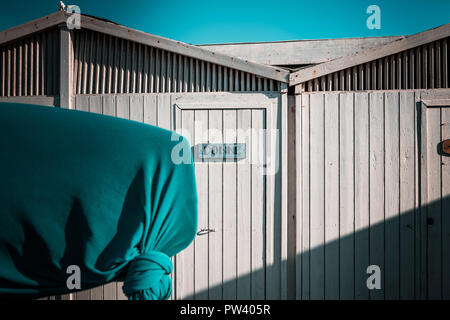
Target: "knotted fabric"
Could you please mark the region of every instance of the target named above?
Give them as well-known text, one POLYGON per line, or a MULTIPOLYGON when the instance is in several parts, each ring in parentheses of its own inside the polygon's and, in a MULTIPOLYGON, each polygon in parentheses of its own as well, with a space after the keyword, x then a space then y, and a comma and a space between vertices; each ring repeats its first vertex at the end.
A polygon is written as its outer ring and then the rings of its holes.
POLYGON ((172 271, 172 262, 168 256, 162 252, 150 251, 150 252, 139 255, 129 263, 123 289, 124 294, 131 300, 166 300, 170 297, 172 290, 172 282, 170 276, 169 276, 172 271))
POLYGON ((197 226, 197 191, 191 147, 185 138, 171 131, 134 121, 81 111, 30 105, 0 103, 0 297, 36 298, 85 290, 116 281, 125 281, 124 292, 131 299, 167 299, 171 292, 170 273, 172 269, 170 258, 187 247, 195 238, 197 226), (68 282, 79 278, 80 287, 69 287, 68 282), (181 159, 191 158, 191 162, 177 161, 181 159), (74 265, 79 274, 72 272, 74 265))

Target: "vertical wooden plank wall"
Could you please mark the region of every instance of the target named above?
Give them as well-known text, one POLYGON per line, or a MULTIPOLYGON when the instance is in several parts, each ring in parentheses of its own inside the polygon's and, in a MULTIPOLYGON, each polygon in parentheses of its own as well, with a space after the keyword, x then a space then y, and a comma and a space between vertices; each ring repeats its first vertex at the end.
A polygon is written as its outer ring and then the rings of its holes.
POLYGON ((399 101, 399 135, 400 143, 399 154, 400 158, 399 167, 399 198, 400 196, 399 212, 414 212, 414 214, 408 215, 400 215, 399 219, 400 241, 400 253, 399 258, 401 271, 399 275, 400 288, 399 299, 405 299, 418 298, 414 293, 418 291, 415 286, 418 276, 416 261, 419 261, 417 249, 417 243, 416 239, 417 227, 415 232, 411 232, 411 226, 416 225, 417 216, 418 210, 415 210, 417 201, 417 176, 416 167, 418 164, 414 156, 417 152, 417 108, 411 109, 411 105, 415 105, 417 93, 411 94, 408 92, 400 92, 399 101))
MULTIPOLYGON (((441 220, 442 210, 440 201, 441 197, 441 189, 442 185, 441 176, 441 155, 433 151, 435 143, 430 147, 431 142, 441 141, 441 108, 428 108, 426 111, 427 115, 426 135, 428 149, 426 153, 427 169, 427 189, 423 191, 427 194, 427 202, 432 204, 426 209, 427 213, 427 223, 432 224, 429 228, 433 225, 441 226, 441 220)), ((442 233, 440 228, 433 228, 433 232, 428 232, 427 253, 427 260, 429 273, 428 278, 428 293, 427 297, 430 299, 440 299, 442 296, 441 286, 442 278, 442 265, 441 244, 442 233)))
MULTIPOLYGON (((236 203, 237 199, 236 186, 237 179, 236 162, 230 160, 224 163, 223 168, 223 212, 227 214, 223 214, 223 233, 227 235, 232 239, 236 239, 237 229, 236 219, 237 221, 236 203)), ((237 299, 237 290, 236 280, 237 274, 236 270, 237 256, 237 247, 235 241, 228 241, 224 237, 223 248, 223 299, 237 299)), ((236 129, 237 117, 237 110, 231 109, 223 110, 224 143, 236 143, 237 136, 226 133, 236 129)))
POLYGON ((369 230, 367 227, 369 223, 369 146, 369 95, 361 93, 355 93, 354 98, 354 103, 357 108, 354 108, 354 118, 353 122, 354 130, 354 199, 354 212, 359 214, 354 214, 354 227, 355 225, 354 244, 355 248, 354 255, 355 267, 354 265, 355 278, 355 299, 369 299, 369 291, 366 285, 367 274, 366 269, 369 264, 369 230))
MULTIPOLYGON (((281 252, 280 236, 274 228, 281 228, 279 218, 272 217, 267 224, 267 211, 276 212, 273 202, 265 201, 270 193, 272 199, 276 199, 274 188, 266 192, 266 177, 262 175, 266 153, 269 147, 265 147, 266 136, 260 130, 266 128, 268 119, 267 110, 262 107, 257 109, 241 107, 228 108, 240 100, 228 95, 232 100, 222 108, 200 108, 176 107, 177 130, 182 128, 184 134, 190 135, 194 145, 205 143, 233 143, 237 142, 246 144, 246 158, 238 161, 231 159, 216 162, 199 160, 195 162, 199 201, 199 212, 198 229, 214 229, 210 233, 199 233, 193 243, 184 251, 177 256, 177 288, 176 299, 263 299, 269 297, 281 298, 281 264, 279 260, 281 252), (274 246, 273 250, 266 250, 267 242, 274 246), (280 247, 274 245, 274 241, 278 241, 280 247), (270 276, 266 278, 268 272, 270 276)), ((195 106, 202 101, 227 101, 211 95, 190 96, 189 100, 195 106)), ((247 102, 254 103, 249 95, 247 102)))
POLYGON ((309 80, 305 88, 305 92, 322 91, 333 91, 344 90, 349 91, 364 90, 421 89, 449 88, 448 44, 450 38, 448 37, 413 48, 360 65, 319 77, 315 79, 309 80))
MULTIPOLYGON (((191 297, 197 299, 208 299, 208 280, 209 272, 208 267, 209 263, 208 258, 209 254, 208 249, 208 236, 206 235, 196 236, 191 246, 193 246, 195 267, 194 270, 194 287, 192 292, 190 292, 191 297)), ((208 167, 208 162, 203 162, 199 161, 194 163, 196 178, 198 201, 198 230, 208 228, 208 206, 209 202, 208 191, 208 180, 209 176, 208 167)), ((193 140, 193 145, 208 143, 208 136, 203 133, 209 128, 208 114, 208 110, 196 110, 187 112, 194 112, 194 123, 193 140)), ((182 111, 183 115, 186 111, 182 111)))
MULTIPOLYGON (((92 31, 85 29, 74 31, 74 52, 73 81, 75 94, 142 93, 206 92, 233 91, 247 92, 254 91, 280 91, 281 84, 277 80, 266 79, 227 67, 214 64, 141 44, 92 31)), ((9 51, 5 51, 6 56, 9 51)))
POLYGON ((73 95, 73 43, 72 39, 73 35, 72 32, 65 27, 61 27, 59 31, 60 43, 60 51, 59 60, 60 64, 59 71, 60 69, 59 86, 60 90, 59 99, 59 106, 65 108, 72 109, 73 95))
POLYGON ((324 172, 325 164, 325 133, 324 131, 325 125, 324 121, 325 117, 325 95, 310 95, 310 102, 311 106, 310 111, 310 138, 313 143, 310 143, 310 203, 310 213, 309 217, 310 229, 310 245, 309 243, 310 250, 309 254, 310 264, 310 299, 325 299, 325 293, 325 232, 324 224, 325 220, 325 196, 324 192, 325 182, 324 172))
POLYGON ((54 96, 59 94, 59 46, 60 40, 59 29, 53 29, 40 32, 12 43, 7 44, 0 46, 0 97, 35 96, 54 96))
POLYGON ((257 300, 261 300, 265 299, 265 283, 264 274, 265 266, 264 259, 265 221, 264 212, 265 196, 263 191, 265 188, 265 179, 260 175, 265 158, 264 144, 265 145, 264 137, 259 134, 266 128, 265 119, 265 110, 251 110, 251 111, 251 123, 250 127, 254 130, 251 137, 250 162, 251 160, 251 175, 250 179, 251 183, 251 212, 250 216, 251 226, 250 238, 251 248, 251 270, 252 274, 251 279, 251 299, 257 300))
POLYGON ((338 234, 334 239, 335 243, 337 238, 342 238, 343 240, 339 241, 338 250, 339 270, 348 270, 345 272, 338 272, 338 295, 334 298, 349 299, 355 299, 355 265, 353 257, 356 258, 355 249, 356 240, 354 234, 356 225, 355 220, 355 165, 354 161, 355 157, 355 131, 354 127, 355 115, 355 99, 354 95, 341 95, 335 94, 338 96, 336 104, 337 114, 339 121, 335 121, 339 129, 336 133, 336 144, 338 147, 336 151, 336 174, 338 178, 338 189, 335 189, 338 201, 338 206, 335 210, 335 214, 337 218, 338 234))
POLYGON ((385 174, 384 143, 385 132, 384 123, 384 94, 381 92, 375 92, 369 95, 369 156, 369 227, 369 261, 370 265, 375 265, 379 266, 381 273, 381 289, 377 290, 369 290, 370 299, 380 299, 384 298, 385 284, 385 258, 384 254, 385 244, 385 232, 384 221, 385 199, 384 189, 385 187, 385 174))
POLYGON ((449 157, 443 151, 442 142, 449 138, 448 129, 449 122, 450 96, 449 90, 434 93, 424 92, 420 96, 424 99, 419 101, 421 108, 421 145, 422 161, 420 165, 421 179, 421 195, 422 205, 420 214, 422 226, 421 235, 423 247, 422 269, 427 270, 426 275, 421 282, 424 291, 423 298, 432 299, 449 299, 449 278, 447 274, 449 263, 449 209, 449 175, 447 166, 449 157), (441 100, 444 97, 447 101, 441 100))
MULTIPOLYGON (((450 157, 442 156, 442 196, 442 238, 442 271, 443 269, 442 278, 442 299, 450 299, 450 275, 445 271, 450 270, 450 196, 450 170, 448 169, 450 166, 450 157)), ((445 129, 442 132, 442 136, 441 140, 450 139, 450 107, 442 108, 441 121, 445 129)))
POLYGON ((385 226, 385 257, 386 261, 385 274, 385 299, 396 300, 400 298, 400 212, 400 165, 400 124, 400 98, 398 92, 385 92, 385 113, 388 113, 385 117, 385 158, 385 220, 389 221, 385 226))
MULTIPOLYGON (((279 122, 276 127, 279 129, 280 135, 279 143, 280 145, 279 176, 277 180, 277 187, 280 200, 275 202, 280 204, 280 208, 276 211, 281 213, 279 219, 281 224, 279 233, 281 250, 280 248, 281 276, 280 299, 284 300, 288 298, 288 278, 290 281, 290 276, 288 276, 288 247, 290 247, 288 243, 288 171, 288 119, 289 115, 288 94, 288 84, 284 83, 280 85, 281 93, 280 100, 278 104, 279 108, 279 122)), ((265 91, 273 90, 267 79, 265 79, 265 91)))
MULTIPOLYGON (((208 236, 208 265, 210 271, 208 275, 208 298, 212 300, 221 300, 223 297, 222 283, 223 273, 223 262, 228 258, 223 256, 222 249, 224 240, 222 227, 223 217, 229 213, 223 210, 223 162, 208 162, 208 207, 209 213, 208 228, 214 228, 215 232, 208 236), (216 254, 220 251, 222 254, 216 254)), ((209 125, 208 138, 208 143, 219 144, 223 143, 223 132, 222 128, 223 122, 223 110, 208 110, 209 125)))
MULTIPOLYGON (((176 260, 176 299, 185 299, 189 297, 192 299, 192 293, 194 292, 195 284, 195 273, 194 269, 195 263, 195 244, 193 241, 184 251, 177 255, 176 260)), ((178 109, 175 117, 177 122, 176 124, 176 128, 183 128, 187 134, 187 131, 192 135, 188 136, 189 141, 195 141, 194 110, 187 110, 183 112, 178 109)))
POLYGON ((325 129, 324 146, 324 157, 325 161, 324 170, 324 223, 325 227, 324 232, 324 259, 325 269, 324 298, 335 300, 339 298, 339 272, 340 266, 338 262, 340 253, 339 242, 335 241, 339 238, 340 231, 339 216, 339 192, 340 188, 339 184, 340 180, 339 173, 339 136, 339 122, 335 120, 339 118, 339 97, 336 93, 325 96, 325 104, 326 108, 324 125, 325 129))
MULTIPOLYGON (((283 203, 282 205, 280 178, 283 172, 278 168, 277 173, 273 172, 273 169, 269 169, 270 173, 265 176, 266 185, 265 212, 265 260, 266 265, 265 272, 265 283, 266 287, 265 298, 271 300, 277 300, 283 298, 284 282, 284 268, 282 259, 283 253, 283 243, 284 239, 282 233, 284 229, 283 222, 283 203)), ((281 139, 282 131, 276 136, 270 133, 274 131, 268 131, 266 135, 265 147, 266 149, 266 167, 270 167, 275 168, 273 164, 277 161, 277 154, 275 151, 281 145, 283 140, 281 139)), ((284 114, 281 109, 282 105, 287 113, 287 105, 282 104, 283 99, 280 99, 276 108, 273 104, 266 116, 266 128, 280 128, 284 114)))
MULTIPOLYGON (((251 232, 249 232, 251 224, 251 201, 247 201, 251 198, 251 182, 250 178, 251 170, 251 165, 248 157, 242 161, 237 161, 237 221, 236 219, 237 230, 237 300, 242 299, 249 300, 251 296, 251 280, 249 276, 251 271, 251 232)), ((251 110, 245 109, 237 111, 237 128, 243 130, 238 132, 237 139, 237 143, 244 143, 248 146, 250 146, 249 138, 246 134, 250 128, 251 124, 251 110)))
POLYGON ((420 261, 420 254, 417 236, 420 224, 418 220, 417 123, 416 99, 419 93, 414 91, 380 91, 376 92, 360 92, 304 93, 297 95, 296 119, 297 127, 296 139, 297 185, 296 292, 296 299, 409 299, 420 298, 421 286, 417 285, 420 261), (365 270, 371 264, 379 265, 381 272, 381 290, 369 290, 366 285, 368 275, 365 270))

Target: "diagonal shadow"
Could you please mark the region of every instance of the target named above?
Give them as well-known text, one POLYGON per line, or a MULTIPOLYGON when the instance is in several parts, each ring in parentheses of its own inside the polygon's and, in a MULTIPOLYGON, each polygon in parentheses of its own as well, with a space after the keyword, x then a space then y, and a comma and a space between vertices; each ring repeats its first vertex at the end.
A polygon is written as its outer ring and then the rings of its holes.
MULTIPOLYGON (((29 295, 23 298, 38 298, 69 293, 64 283, 68 276, 65 271, 69 265, 77 264, 83 276, 83 290, 73 290, 69 292, 74 293, 87 290, 98 286, 98 275, 94 276, 84 263, 86 256, 86 245, 93 234, 80 200, 73 197, 72 205, 66 223, 64 233, 65 248, 64 253, 59 261, 50 255, 51 250, 43 237, 30 222, 24 220, 19 223, 23 226, 24 240, 20 253, 15 247, 8 245, 7 249, 17 270, 25 277, 31 280, 31 282, 39 284, 39 294, 29 295), (42 276, 49 275, 49 277, 42 276)), ((136 175, 131 184, 125 197, 120 217, 117 224, 116 234, 99 256, 95 264, 97 270, 105 271, 122 268, 128 254, 133 254, 129 251, 138 250, 137 245, 132 247, 130 243, 136 233, 142 230, 145 213, 142 209, 145 198, 145 177, 142 167, 136 175)), ((107 279, 107 282, 124 280, 125 269, 112 279, 107 279)), ((15 212, 15 216, 24 216, 19 212, 15 212)), ((14 283, 10 283, 13 288, 14 283)), ((7 296, 14 298, 16 296, 7 296)))
MULTIPOLYGON (((68 277, 65 271, 69 265, 74 264, 74 261, 83 261, 86 251, 86 244, 88 239, 92 236, 92 232, 87 221, 82 205, 78 198, 73 198, 71 209, 67 219, 65 230, 65 249, 62 258, 58 261, 48 253, 51 251, 41 235, 30 222, 25 220, 21 221, 21 225, 23 226, 24 240, 21 253, 11 245, 7 244, 7 249, 17 270, 24 276, 34 282, 38 283, 40 293, 32 296, 27 296, 27 298, 37 298, 47 296, 50 294, 61 294, 67 292, 67 288, 60 286, 66 282, 57 281, 68 277), (35 263, 39 260, 39 264, 35 263), (47 277, 42 275, 50 275, 47 277)), ((82 274, 89 274, 81 263, 80 268, 82 274)), ((16 216, 22 216, 20 212, 16 212, 16 216)))
MULTIPOLYGON (((134 254, 129 251, 138 251, 137 244, 133 245, 131 242, 137 232, 142 229, 145 222, 145 212, 144 208, 145 198, 145 189, 146 180, 143 168, 140 168, 127 191, 123 204, 120 216, 117 225, 116 233, 112 239, 98 257, 95 266, 98 270, 109 270, 121 268, 126 261, 127 254, 134 254)), ((118 276, 114 280, 119 281, 123 281, 126 272, 123 269, 118 276)), ((159 176, 159 169, 155 174, 157 180, 159 176)))
MULTIPOLYGON (((450 267, 450 196, 446 196, 442 200, 434 201, 417 209, 401 212, 395 217, 373 225, 319 246, 309 248, 298 254, 295 259, 295 281, 297 285, 296 299, 342 299, 346 300, 359 299, 450 299, 450 276, 446 274, 450 267), (381 273, 381 289, 369 290, 367 286, 367 267, 372 264, 379 265, 381 273), (435 242, 431 245, 427 238, 431 234, 443 241, 439 244, 435 242), (435 263, 430 267, 427 262, 431 254, 435 263), (426 246, 429 254, 424 255, 426 246)), ((225 299, 236 299, 224 295, 229 288, 236 288, 239 281, 250 281, 254 277, 275 268, 279 271, 279 266, 271 265, 248 274, 239 276, 234 279, 187 296, 185 300, 194 300, 199 296, 223 297, 225 299)), ((265 292, 252 292, 252 295, 265 296, 271 295, 268 288, 264 288, 265 292)))

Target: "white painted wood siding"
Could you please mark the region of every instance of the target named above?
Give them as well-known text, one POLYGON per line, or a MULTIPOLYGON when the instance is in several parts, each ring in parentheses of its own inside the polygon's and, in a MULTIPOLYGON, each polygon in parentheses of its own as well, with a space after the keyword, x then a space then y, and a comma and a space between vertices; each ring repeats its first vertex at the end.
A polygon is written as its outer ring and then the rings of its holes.
MULTIPOLYGON (((296 267, 297 299, 396 299, 449 298, 450 283, 445 271, 450 267, 448 250, 449 246, 449 180, 446 165, 449 158, 438 153, 438 142, 450 138, 445 128, 449 122, 450 108, 420 108, 421 97, 426 94, 424 90, 409 91, 306 93, 297 96, 296 114, 297 209, 297 248, 296 267), (368 290, 366 283, 368 276, 365 269, 374 263, 381 268, 381 290, 368 290), (420 122, 420 114, 425 112, 427 117, 420 122), (422 163, 419 154, 424 155, 422 163)), ((450 91, 443 89, 435 91, 449 98, 450 91)))
POLYGON ((73 75, 73 89, 75 94, 136 93, 158 93, 239 91, 243 92, 256 91, 280 91, 280 82, 228 67, 175 53, 151 46, 85 29, 73 31, 74 54, 73 75))
POLYGON ((420 105, 422 122, 421 139, 421 151, 423 160, 420 167, 422 176, 422 203, 428 204, 421 207, 421 213, 424 217, 424 224, 423 231, 426 235, 426 246, 424 247, 426 254, 425 264, 427 269, 426 288, 424 296, 429 299, 450 299, 450 278, 447 273, 450 267, 450 171, 448 166, 450 157, 442 152, 441 142, 450 138, 449 128, 450 124, 450 91, 443 95, 430 97, 430 94, 425 94, 420 105), (441 104, 442 99, 447 101, 441 104))
POLYGON ((353 63, 355 60, 354 56, 341 57, 350 61, 351 66, 342 70, 324 74, 320 76, 315 76, 302 83, 303 90, 307 92, 320 91, 338 91, 342 90, 351 91, 374 90, 409 89, 420 89, 449 88, 450 79, 449 76, 449 62, 448 42, 450 42, 450 38, 448 37, 431 42, 360 64, 353 63))
POLYGON ((0 97, 13 97, 36 96, 42 97, 49 96, 57 96, 59 93, 59 62, 60 58, 59 53, 60 48, 59 29, 51 29, 27 36, 22 39, 4 44, 0 46, 0 97))

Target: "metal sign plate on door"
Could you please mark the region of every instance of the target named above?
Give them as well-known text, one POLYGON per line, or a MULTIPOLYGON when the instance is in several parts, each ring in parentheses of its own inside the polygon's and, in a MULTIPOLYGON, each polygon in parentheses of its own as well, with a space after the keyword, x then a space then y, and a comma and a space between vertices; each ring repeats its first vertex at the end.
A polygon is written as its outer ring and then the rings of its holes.
POLYGON ((245 159, 246 155, 246 143, 226 143, 224 144, 199 144, 195 146, 195 152, 198 159, 245 159))

